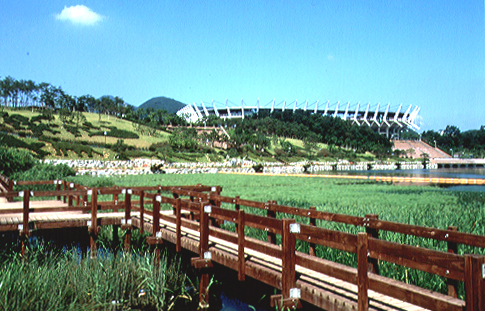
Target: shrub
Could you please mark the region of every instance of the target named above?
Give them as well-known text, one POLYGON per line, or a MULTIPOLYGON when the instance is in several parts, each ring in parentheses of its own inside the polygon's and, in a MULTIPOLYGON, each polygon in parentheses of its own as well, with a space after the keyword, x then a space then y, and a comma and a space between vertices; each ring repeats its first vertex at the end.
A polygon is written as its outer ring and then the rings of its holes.
MULTIPOLYGON (((42 164, 38 163, 32 167, 28 170, 24 171, 20 171, 12 175, 11 178, 20 181, 50 180, 54 180, 63 179, 69 176, 75 176, 77 172, 66 164, 55 165, 49 164, 42 164)), ((55 185, 41 185, 33 186, 31 184, 28 188, 41 191, 46 190, 55 190, 55 185)), ((16 189, 22 189, 17 187, 16 189)))
POLYGON ((30 151, 36 153, 39 157, 43 157, 49 153, 46 152, 41 150, 45 145, 44 143, 40 142, 36 142, 30 143, 30 144, 11 135, 0 133, 0 145, 7 147, 17 148, 30 150, 30 151))
POLYGON ((10 176, 17 172, 24 171, 28 170, 38 163, 36 159, 32 155, 29 151, 25 150, 18 149, 12 148, 0 147, 0 173, 7 176, 10 176))
POLYGON ((95 153, 99 155, 101 155, 101 154, 93 150, 90 146, 86 146, 78 143, 68 142, 53 142, 52 145, 53 147, 56 151, 56 155, 58 156, 62 156, 62 154, 66 155, 69 151, 73 151, 80 157, 82 157, 84 153, 85 154, 89 157, 93 157, 93 153, 95 153))
POLYGON ((257 165, 253 165, 252 167, 256 173, 262 173, 264 169, 264 166, 261 164, 255 164, 257 165))

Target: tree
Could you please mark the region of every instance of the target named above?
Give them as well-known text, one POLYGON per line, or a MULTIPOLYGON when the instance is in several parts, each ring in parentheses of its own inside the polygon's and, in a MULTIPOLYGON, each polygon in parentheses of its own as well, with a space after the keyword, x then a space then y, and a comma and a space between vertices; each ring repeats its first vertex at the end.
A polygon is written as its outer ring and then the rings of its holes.
POLYGON ((12 94, 14 85, 14 80, 12 77, 8 76, 1 80, 0 81, 0 87, 1 95, 4 99, 4 105, 6 109, 7 105, 8 101, 12 94))

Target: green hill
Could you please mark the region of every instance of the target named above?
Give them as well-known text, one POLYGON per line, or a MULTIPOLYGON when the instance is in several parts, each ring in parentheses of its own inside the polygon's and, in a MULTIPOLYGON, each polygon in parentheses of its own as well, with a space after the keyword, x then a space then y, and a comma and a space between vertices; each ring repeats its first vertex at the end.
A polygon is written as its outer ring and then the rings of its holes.
POLYGON ((173 99, 167 98, 162 96, 160 97, 155 97, 147 101, 138 107, 138 108, 142 108, 147 109, 152 108, 156 110, 160 109, 165 110, 170 113, 175 113, 179 110, 186 106, 187 105, 183 103, 173 99))

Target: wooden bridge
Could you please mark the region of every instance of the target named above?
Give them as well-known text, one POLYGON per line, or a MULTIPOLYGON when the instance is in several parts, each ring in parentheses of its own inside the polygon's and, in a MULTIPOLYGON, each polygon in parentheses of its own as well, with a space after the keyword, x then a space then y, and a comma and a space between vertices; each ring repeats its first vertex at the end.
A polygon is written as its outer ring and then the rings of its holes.
POLYGON ((191 261, 193 266, 200 270, 199 298, 201 308, 208 307, 207 292, 210 272, 215 262, 237 271, 239 282, 250 277, 281 290, 281 295, 272 296, 273 306, 298 307, 301 300, 327 310, 485 310, 485 255, 459 255, 457 251, 460 244, 480 248, 485 248, 485 236, 462 233, 451 227, 445 230, 379 220, 377 215, 351 216, 280 205, 273 201, 259 202, 221 195, 222 188, 218 186, 144 187, 122 188, 118 187, 90 188, 64 181, 18 182, 17 186, 31 187, 44 184, 55 184, 56 191, 12 191, 13 182, 2 176, 0 180, 4 190, 0 196, 10 201, 21 196, 23 201, 0 203, 0 231, 17 231, 24 244, 33 230, 49 228, 84 227, 90 232, 91 256, 96 256, 96 239, 101 225, 115 225, 126 231, 125 248, 129 251, 131 231, 135 229, 148 232, 147 243, 158 246, 164 243, 173 243, 177 251, 187 249, 195 254, 191 261), (448 295, 438 293, 379 275, 379 263, 383 261, 423 271, 446 278, 448 283, 448 295), (381 230, 447 242, 448 252, 439 251, 385 241, 378 237, 381 230), (357 269, 315 256, 315 244, 357 254, 357 269), (316 219, 362 227, 362 233, 352 234, 316 227, 316 219), (267 240, 263 241, 245 236, 245 227, 251 227, 266 232, 267 240), (309 244, 309 254, 296 251, 295 246, 297 239, 309 244), (460 282, 464 282, 465 300, 457 299, 457 288, 460 282), (230 222, 235 224, 235 232, 222 229, 220 223, 230 222), (277 219, 279 213, 307 221, 297 222, 291 218, 277 219), (52 198, 46 201, 33 201, 39 197, 52 198), (253 211, 262 210, 262 214, 250 213, 248 207, 253 211))

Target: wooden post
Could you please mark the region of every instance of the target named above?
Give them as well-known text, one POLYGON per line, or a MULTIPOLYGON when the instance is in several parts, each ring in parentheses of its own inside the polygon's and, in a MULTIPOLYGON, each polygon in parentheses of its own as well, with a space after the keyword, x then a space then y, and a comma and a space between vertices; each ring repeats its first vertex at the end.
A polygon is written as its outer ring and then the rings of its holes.
MULTIPOLYGON (((235 199, 235 211, 238 212, 240 211, 240 206, 239 201, 240 197, 238 196, 236 196, 235 199)), ((237 234, 238 230, 238 224, 236 221, 235 226, 235 231, 237 234)))
MULTIPOLYGON (((448 291, 448 295, 453 297, 456 298, 458 297, 457 293, 458 281, 453 279, 447 278, 448 291)), ((447 242, 448 249, 448 253, 458 254, 458 247, 457 243, 453 242, 447 242)), ((446 229, 454 231, 457 231, 457 227, 453 226, 450 226, 446 229)))
POLYGON ((466 311, 478 311, 485 310, 485 256, 473 255, 465 255, 465 291, 466 311))
MULTIPOLYGON (((368 257, 368 271, 372 273, 379 274, 379 272, 378 259, 368 257)), ((368 237, 371 237, 377 239, 379 238, 379 230, 375 228, 371 228, 367 226, 365 229, 368 237)), ((376 214, 367 214, 366 216, 365 214, 365 218, 374 220, 378 220, 380 217, 376 214)))
MULTIPOLYGON (((81 197, 78 193, 76 196, 76 206, 81 206, 81 197)), ((75 185, 75 189, 78 190, 79 190, 79 185, 75 185)))
MULTIPOLYGON (((209 215, 204 210, 204 202, 200 202, 200 233, 199 252, 199 256, 202 260, 204 257, 204 253, 208 252, 209 232, 209 215)), ((203 271, 200 276, 199 289, 199 308, 204 309, 209 308, 209 275, 207 271, 203 271)))
POLYGON ((98 232, 97 219, 97 198, 98 192, 97 188, 93 188, 95 189, 92 189, 91 204, 91 221, 90 236, 90 240, 91 258, 95 258, 97 253, 97 248, 96 241, 98 232))
MULTIPOLYGON (((64 190, 65 192, 68 188, 68 186, 66 181, 62 181, 64 190)), ((67 201, 67 195, 64 195, 63 198, 63 202, 66 203, 67 201)))
MULTIPOLYGON (((69 193, 68 200, 68 206, 71 207, 73 206, 73 196, 70 194, 69 193)), ((71 183, 69 183, 68 188, 69 192, 70 191, 72 190, 71 183)))
MULTIPOLYGON (((82 196, 83 200, 83 207, 87 207, 88 205, 88 195, 87 193, 82 196)), ((84 187, 84 190, 87 191, 87 189, 88 188, 84 187)))
MULTIPOLYGON (((56 185, 56 191, 60 191, 60 186, 59 182, 61 182, 57 180, 55 181, 56 185)), ((56 200, 57 199, 59 201, 61 200, 61 196, 57 196, 56 200)))
POLYGON ((126 232, 124 242, 124 248, 125 252, 130 252, 131 242, 131 225, 128 223, 131 222, 131 189, 127 189, 125 195, 125 205, 124 203, 125 216, 126 228, 125 226, 126 232))
MULTIPOLYGON (((173 193, 172 191, 172 195, 174 199, 178 199, 179 197, 180 196, 176 193, 173 193)), ((176 215, 176 211, 175 207, 171 208, 173 209, 173 215, 176 215)))
MULTIPOLYGON (((276 218, 276 212, 272 210, 269 209, 271 205, 276 204, 276 201, 269 201, 264 205, 267 205, 268 208, 267 213, 267 217, 274 218, 276 218)), ((271 232, 267 232, 267 242, 271 243, 272 244, 276 244, 276 234, 271 232)))
POLYGON ((200 237, 199 250, 199 254, 203 259, 204 252, 208 251, 209 233, 209 215, 204 210, 204 206, 209 202, 200 202, 200 237))
POLYGON ((181 242, 181 200, 179 197, 176 201, 176 206, 175 204, 176 212, 176 252, 180 252, 182 251, 181 242))
MULTIPOLYGON (((10 179, 9 178, 8 185, 8 192, 13 192, 14 181, 10 179)), ((7 198, 7 202, 13 202, 13 197, 9 196, 7 198)))
POLYGON ((120 194, 116 193, 114 194, 113 195, 113 202, 114 206, 113 208, 113 212, 118 212, 119 208, 118 207, 119 195, 120 194))
POLYGON ((290 231, 290 225, 296 221, 293 219, 283 219, 282 242, 282 294, 284 299, 289 298, 290 296, 290 289, 295 288, 296 286, 296 279, 295 266, 296 262, 295 247, 295 237, 290 231))
POLYGON ((112 246, 115 251, 115 256, 119 247, 119 230, 120 226, 118 225, 112 225, 113 235, 113 244, 112 246))
POLYGON ((160 259, 160 251, 159 244, 163 243, 163 240, 157 236, 160 230, 160 205, 161 197, 157 195, 156 195, 153 200, 153 234, 152 241, 153 239, 153 244, 155 244, 155 262, 158 266, 159 265, 160 259))
POLYGON ((29 233, 29 219, 30 197, 30 189, 26 189, 24 192, 23 201, 23 218, 22 227, 23 227, 20 233, 22 242, 22 256, 23 258, 26 254, 26 249, 28 241, 29 233))
POLYGON ((369 306, 368 293, 369 284, 368 273, 368 243, 368 237, 367 233, 359 232, 357 237, 358 237, 357 253, 358 261, 358 274, 357 278, 358 292, 358 311, 367 311, 369 306))
MULTIPOLYGON (((315 256, 315 243, 310 243, 309 248, 309 255, 314 256, 315 256)), ((309 220, 310 226, 316 226, 316 219, 314 218, 310 218, 310 222, 309 220)), ((308 208, 312 211, 316 211, 316 207, 312 206, 311 206, 308 208)))
POLYGON ((144 191, 141 191, 140 194, 139 199, 140 197, 140 232, 143 233, 144 233, 144 191))
POLYGON ((240 281, 244 281, 245 279, 245 248, 244 250, 245 244, 244 246, 245 240, 245 235, 244 231, 245 225, 245 214, 244 210, 239 210, 238 213, 238 222, 237 220, 238 227, 237 231, 238 235, 238 280, 240 281))

